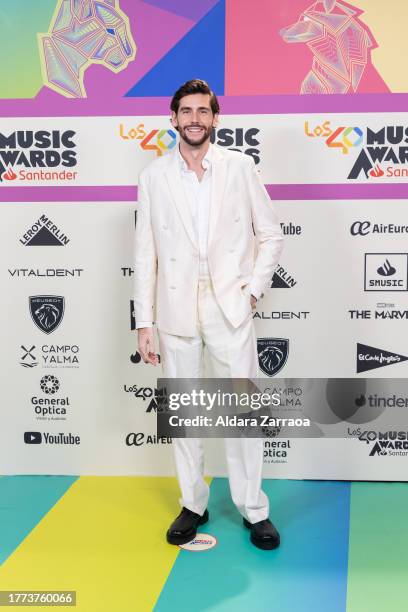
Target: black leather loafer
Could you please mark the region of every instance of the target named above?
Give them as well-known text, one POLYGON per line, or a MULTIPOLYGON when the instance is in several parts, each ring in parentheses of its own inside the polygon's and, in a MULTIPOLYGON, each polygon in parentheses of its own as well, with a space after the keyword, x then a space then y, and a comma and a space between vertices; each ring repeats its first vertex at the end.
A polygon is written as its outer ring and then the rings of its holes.
POLYGON ((280 543, 280 537, 278 532, 269 519, 266 519, 253 524, 250 523, 247 519, 243 518, 243 522, 246 527, 251 530, 250 539, 252 543, 260 549, 269 550, 277 548, 280 543))
POLYGON ((177 545, 186 543, 194 539, 196 535, 198 526, 207 522, 209 518, 209 514, 207 508, 202 516, 184 507, 181 512, 168 529, 167 534, 167 541, 168 543, 177 545))

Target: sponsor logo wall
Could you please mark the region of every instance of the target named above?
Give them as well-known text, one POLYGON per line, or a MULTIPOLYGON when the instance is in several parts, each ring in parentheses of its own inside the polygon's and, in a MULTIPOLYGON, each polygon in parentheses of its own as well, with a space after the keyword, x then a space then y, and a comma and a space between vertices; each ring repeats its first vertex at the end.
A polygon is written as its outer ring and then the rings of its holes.
MULTIPOLYGON (((0 317, 2 332, 1 368, 4 373, 0 457, 1 473, 134 474, 174 474, 170 438, 157 438, 155 389, 162 370, 143 364, 138 351, 133 312, 133 243, 136 202, 28 202, 15 204, 3 202, 0 209, 3 231, 0 249, 2 263, 0 317)), ((358 200, 281 200, 275 202, 285 239, 283 256, 254 314, 257 333, 260 375, 273 381, 275 376, 291 379, 302 377, 377 378, 406 378, 408 374, 408 342, 405 328, 408 310, 407 200, 366 199, 358 200)), ((333 115, 230 115, 222 118, 222 125, 213 135, 214 143, 252 156, 265 184, 375 184, 405 181, 405 143, 408 132, 407 114, 399 113, 333 115)), ((138 173, 148 162, 173 150, 177 139, 165 116, 141 117, 92 117, 0 119, 0 191, 5 186, 136 186, 138 173)), ((407 443, 392 426, 392 406, 385 407, 390 411, 390 429, 368 442, 346 432, 344 439, 265 439, 265 476, 297 478, 406 479, 406 454, 400 453, 407 443)), ((222 442, 206 439, 208 474, 225 474, 222 442)), ((382 394, 393 396, 392 387, 382 394)))

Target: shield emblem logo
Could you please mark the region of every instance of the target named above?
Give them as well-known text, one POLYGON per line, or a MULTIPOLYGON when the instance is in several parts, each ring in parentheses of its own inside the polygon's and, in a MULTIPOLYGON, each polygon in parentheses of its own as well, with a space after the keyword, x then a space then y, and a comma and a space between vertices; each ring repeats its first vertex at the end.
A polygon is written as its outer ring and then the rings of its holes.
POLYGON ((258 356, 259 366, 262 372, 268 376, 275 376, 284 366, 287 360, 289 351, 289 340, 281 338, 258 338, 257 341, 258 356))
POLYGON ((30 314, 36 326, 42 331, 47 334, 51 333, 58 327, 62 320, 64 313, 64 297, 60 296, 42 295, 40 296, 29 296, 29 302, 30 314))

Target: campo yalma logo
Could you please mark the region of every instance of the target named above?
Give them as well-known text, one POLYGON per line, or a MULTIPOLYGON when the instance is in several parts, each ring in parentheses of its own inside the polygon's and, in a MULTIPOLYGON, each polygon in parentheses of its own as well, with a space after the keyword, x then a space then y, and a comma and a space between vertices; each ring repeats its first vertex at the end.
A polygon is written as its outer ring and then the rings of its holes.
POLYGON ((36 347, 33 344, 30 348, 26 348, 24 345, 20 345, 23 352, 21 359, 20 364, 24 367, 32 368, 38 365, 38 362, 33 352, 36 347))

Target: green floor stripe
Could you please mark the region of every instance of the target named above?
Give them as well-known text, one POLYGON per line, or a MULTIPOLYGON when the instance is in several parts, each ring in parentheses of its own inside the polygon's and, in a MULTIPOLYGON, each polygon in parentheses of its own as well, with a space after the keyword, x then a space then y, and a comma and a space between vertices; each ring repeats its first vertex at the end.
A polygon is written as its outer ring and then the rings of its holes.
POLYGON ((368 483, 353 483, 351 491, 349 560, 349 568, 347 602, 347 612, 381 612, 395 610, 408 610, 408 485, 404 483, 368 483))

